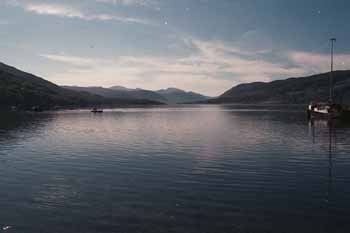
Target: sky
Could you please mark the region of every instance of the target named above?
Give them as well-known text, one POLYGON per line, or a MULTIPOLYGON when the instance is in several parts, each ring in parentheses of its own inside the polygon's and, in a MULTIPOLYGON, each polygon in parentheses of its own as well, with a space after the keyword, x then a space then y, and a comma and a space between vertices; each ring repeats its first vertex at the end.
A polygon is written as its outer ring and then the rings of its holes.
POLYGON ((242 83, 260 81, 268 82, 274 80, 326 72, 330 69, 329 58, 330 47, 329 38, 336 37, 335 54, 335 69, 343 70, 350 69, 350 1, 345 0, 178 0, 14 0, 0 0, 0 61, 39 76, 60 85, 95 86, 109 87, 117 85, 133 88, 141 88, 153 90, 172 87, 193 91, 212 96, 216 96, 236 85, 242 83))

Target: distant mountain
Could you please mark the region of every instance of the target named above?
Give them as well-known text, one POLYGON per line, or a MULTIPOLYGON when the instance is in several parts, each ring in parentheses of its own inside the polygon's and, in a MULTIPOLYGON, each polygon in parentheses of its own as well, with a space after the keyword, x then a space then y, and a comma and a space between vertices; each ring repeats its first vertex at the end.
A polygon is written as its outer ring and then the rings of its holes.
MULTIPOLYGON (((329 97, 329 79, 330 73, 324 73, 322 74, 314 75, 306 77, 295 78, 291 78, 284 80, 279 80, 267 83, 259 82, 245 84, 241 84, 229 90, 217 98, 207 101, 210 103, 252 103, 257 104, 261 103, 282 104, 306 104, 312 101, 327 101, 329 97)), ((334 98, 336 102, 350 104, 350 71, 335 71, 333 80, 334 86, 334 98)))
POLYGON ((133 104, 154 104, 157 102, 146 100, 139 100, 124 98, 108 98, 84 92, 79 92, 63 88, 36 76, 19 70, 15 68, 2 63, 0 63, 0 108, 8 108, 12 106, 22 109, 28 109, 34 106, 38 106, 44 109, 49 109, 63 107, 83 107, 107 105, 111 106, 133 104))
POLYGON ((187 103, 203 101, 207 100, 211 97, 206 96, 193 92, 187 92, 180 89, 174 88, 167 88, 169 89, 164 89, 156 91, 159 94, 166 98, 168 103, 187 103))
POLYGON ((165 103, 167 100, 161 95, 151 91, 139 89, 130 89, 123 87, 113 87, 109 88, 97 87, 88 87, 68 86, 62 86, 65 88, 71 90, 78 91, 82 91, 97 95, 99 95, 108 98, 120 98, 127 99, 142 100, 146 100, 160 102, 165 103))
POLYGON ((115 86, 110 88, 96 87, 87 87, 67 86, 63 87, 70 90, 79 91, 83 91, 102 96, 109 98, 118 98, 139 99, 143 99, 165 103, 183 103, 194 102, 206 100, 210 98, 193 92, 186 92, 182 90, 174 88, 170 88, 162 90, 157 91, 153 91, 141 89, 137 88, 138 89, 131 89, 120 86, 115 86))
POLYGON ((131 89, 121 86, 112 86, 114 87, 110 87, 110 89, 121 91, 128 91, 133 90, 135 89, 131 89))
POLYGON ((135 98, 140 99, 146 99, 166 103, 167 101, 168 100, 161 95, 153 91, 141 89, 140 88, 132 89, 127 88, 119 86, 114 86, 114 87, 109 88, 113 90, 124 91, 135 98))

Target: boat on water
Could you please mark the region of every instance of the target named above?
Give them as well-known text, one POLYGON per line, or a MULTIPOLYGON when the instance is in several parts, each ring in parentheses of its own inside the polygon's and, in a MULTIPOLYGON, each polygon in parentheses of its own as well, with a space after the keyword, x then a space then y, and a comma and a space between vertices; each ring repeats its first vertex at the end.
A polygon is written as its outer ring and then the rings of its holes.
POLYGON ((310 103, 308 107, 308 114, 310 118, 338 118, 344 115, 346 110, 342 105, 333 103, 322 103, 318 102, 320 103, 310 103))
POLYGON ((94 108, 90 111, 93 113, 103 113, 103 109, 95 108, 94 108))
POLYGON ((333 58, 334 50, 334 44, 336 41, 335 37, 330 39, 331 45, 331 70, 329 80, 330 85, 329 92, 329 100, 326 102, 311 102, 308 107, 307 109, 307 113, 309 118, 326 118, 330 119, 339 118, 349 117, 350 115, 350 108, 347 106, 340 104, 335 103, 333 100, 333 66, 334 62, 333 58))

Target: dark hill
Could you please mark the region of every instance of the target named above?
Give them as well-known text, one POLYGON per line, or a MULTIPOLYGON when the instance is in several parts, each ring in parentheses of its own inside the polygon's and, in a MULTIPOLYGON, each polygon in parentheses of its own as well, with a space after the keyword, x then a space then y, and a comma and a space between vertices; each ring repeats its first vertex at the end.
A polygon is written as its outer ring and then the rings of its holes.
POLYGON ((168 103, 187 103, 203 101, 207 100, 211 97, 209 97, 193 92, 187 92, 180 89, 174 88, 167 88, 169 89, 164 89, 156 91, 159 94, 166 98, 168 103))
POLYGON ((96 87, 89 87, 67 86, 62 86, 65 88, 70 90, 79 91, 84 91, 89 93, 98 95, 109 98, 125 98, 138 100, 143 99, 165 103, 171 104, 195 102, 207 100, 209 97, 197 93, 191 92, 187 92, 180 89, 171 88, 155 91, 146 90, 137 88, 138 89, 132 89, 120 86, 115 86, 110 88, 96 87))
POLYGON ((122 87, 113 87, 109 88, 97 87, 89 87, 69 86, 63 86, 64 88, 77 91, 83 91, 102 96, 108 98, 119 98, 126 99, 147 100, 159 102, 166 102, 166 99, 162 96, 152 91, 145 90, 141 89, 130 89, 122 87))
MULTIPOLYGON (((324 73, 322 74, 314 75, 306 77, 295 78, 291 78, 284 80, 279 80, 267 83, 259 82, 245 84, 241 84, 229 90, 217 98, 207 101, 210 103, 234 103, 257 104, 267 103, 272 104, 306 104, 312 101, 327 101, 329 97, 329 77, 330 73, 324 73)), ((350 104, 350 71, 334 71, 334 100, 339 103, 350 104)))
POLYGON ((20 109, 29 109, 34 106, 38 106, 44 109, 64 108, 73 107, 84 107, 108 105, 109 106, 133 104, 156 104, 157 102, 145 100, 133 100, 127 99, 107 98, 85 92, 80 92, 64 89, 50 82, 31 74, 19 70, 13 67, 0 63, 0 108, 8 108, 15 106, 20 109))

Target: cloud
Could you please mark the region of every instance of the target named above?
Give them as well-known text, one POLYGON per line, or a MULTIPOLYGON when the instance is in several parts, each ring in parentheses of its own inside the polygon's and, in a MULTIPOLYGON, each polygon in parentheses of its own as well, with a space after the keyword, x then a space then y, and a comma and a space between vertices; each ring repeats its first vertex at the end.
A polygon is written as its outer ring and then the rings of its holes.
MULTIPOLYGON (((288 55, 292 62, 296 65, 303 68, 307 73, 315 73, 326 72, 330 71, 330 55, 328 54, 322 54, 306 52, 296 51, 291 51, 288 55)), ((336 70, 340 70, 349 69, 350 67, 350 54, 336 54, 334 57, 334 69, 336 70)))
POLYGON ((154 0, 95 0, 98 2, 103 3, 107 3, 116 5, 133 6, 141 6, 154 7, 158 6, 158 1, 154 0))
POLYGON ((153 25, 154 23, 146 19, 135 18, 131 17, 126 17, 108 14, 95 13, 89 12, 73 6, 63 4, 49 3, 28 2, 20 1, 10 1, 8 3, 14 6, 22 7, 25 10, 32 13, 40 15, 44 15, 61 17, 70 18, 75 18, 88 21, 117 21, 127 23, 134 23, 148 25, 153 25))
POLYGON ((184 43, 192 50, 189 55, 176 57, 140 56, 121 56, 111 59, 90 58, 75 56, 48 54, 42 56, 52 61, 64 63, 69 66, 65 72, 53 74, 50 78, 61 84, 92 86, 101 85, 105 86, 120 85, 131 87, 139 87, 151 89, 157 89, 172 86, 188 90, 192 90, 215 96, 223 92, 234 85, 244 82, 263 81, 270 81, 277 78, 282 78, 301 75, 305 74, 305 69, 295 66, 290 66, 280 63, 275 63, 257 59, 256 53, 246 51, 236 47, 230 46, 220 41, 204 41, 192 38, 185 38, 184 43))
POLYGON ((75 9, 72 7, 63 5, 53 4, 30 3, 25 6, 26 10, 37 14, 44 15, 49 15, 65 17, 74 18, 80 18, 87 19, 87 16, 79 10, 75 9))
POLYGON ((81 67, 87 67, 87 68, 91 67, 95 65, 102 64, 111 64, 111 61, 107 60, 99 59, 87 58, 71 56, 67 56, 62 54, 41 54, 40 56, 48 59, 51 60, 64 63, 70 64, 74 66, 81 67))
POLYGON ((209 42, 193 39, 189 40, 195 48, 197 48, 198 53, 189 57, 183 59, 183 61, 190 62, 194 62, 202 67, 211 67, 210 75, 219 76, 216 74, 224 73, 231 74, 232 77, 235 77, 234 81, 237 83, 240 82, 269 81, 278 78, 304 74, 304 70, 300 68, 287 65, 283 63, 275 63, 263 60, 259 58, 262 51, 247 51, 240 48, 227 45, 224 43, 219 41, 209 42))
MULTIPOLYGON (((52 75, 53 81, 63 84, 74 85, 94 86, 101 85, 105 86, 122 85, 135 88, 139 87, 151 89, 158 89, 172 86, 187 90, 192 90, 214 96, 222 93, 231 87, 243 82, 270 81, 277 79, 300 76, 329 71, 329 55, 294 51, 285 52, 279 62, 272 62, 262 58, 260 50, 250 51, 229 45, 221 41, 205 41, 188 37, 183 39, 183 43, 190 52, 186 55, 174 57, 162 56, 120 56, 115 58, 105 59, 53 54, 41 55, 49 60, 66 64, 68 67, 66 71, 52 75)), ((336 54, 335 59, 335 69, 345 69, 350 67, 350 54, 336 54)))

